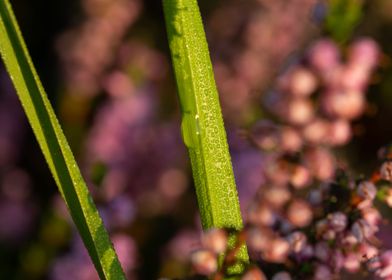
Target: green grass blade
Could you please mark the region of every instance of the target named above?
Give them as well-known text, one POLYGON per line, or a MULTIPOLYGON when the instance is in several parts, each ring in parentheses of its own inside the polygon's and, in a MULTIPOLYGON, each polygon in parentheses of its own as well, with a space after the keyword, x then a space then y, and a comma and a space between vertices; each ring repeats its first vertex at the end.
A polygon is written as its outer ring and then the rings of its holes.
POLYGON ((91 197, 65 137, 35 70, 8 0, 0 0, 0 50, 3 60, 12 80, 29 121, 55 180, 91 257, 101 279, 126 279, 123 272, 106 230, 91 197))
MULTIPOLYGON (((242 222, 238 198, 224 126, 220 107, 218 94, 215 82, 206 39, 198 5, 196 0, 164 0, 163 4, 169 41, 182 111, 182 132, 184 141, 189 151, 203 227, 207 229, 212 227, 242 229, 242 222)), ((238 256, 244 261, 248 260, 247 254, 245 246, 238 256)))

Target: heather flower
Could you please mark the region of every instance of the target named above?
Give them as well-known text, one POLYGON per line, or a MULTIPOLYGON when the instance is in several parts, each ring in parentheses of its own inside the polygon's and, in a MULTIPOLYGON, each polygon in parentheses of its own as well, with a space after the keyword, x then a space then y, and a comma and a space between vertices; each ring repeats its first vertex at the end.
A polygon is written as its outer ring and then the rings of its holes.
POLYGON ((261 253, 263 253, 263 259, 270 262, 281 263, 285 261, 289 253, 290 248, 290 244, 284 239, 277 237, 273 239, 272 239, 265 250, 261 253))
POLYGON ((199 250, 192 253, 191 258, 191 262, 194 269, 197 273, 204 275, 209 275, 217 271, 218 266, 217 259, 216 255, 212 252, 207 250, 199 250))
POLYGON ((340 70, 339 76, 340 76, 339 80, 339 84, 343 90, 350 91, 350 90, 355 91, 363 91, 367 85, 370 79, 369 70, 370 69, 366 68, 362 65, 358 65, 354 64, 356 65, 349 65, 340 70))
POLYGON ((243 276, 242 275, 241 280, 267 280, 266 276, 265 276, 261 270, 256 267, 252 267, 252 268, 245 272, 243 276))
POLYGON ((304 250, 307 244, 307 238, 305 234, 299 231, 298 231, 291 233, 287 238, 288 242, 289 241, 291 248, 292 251, 296 253, 298 253, 304 250))
POLYGON ((352 43, 350 47, 348 55, 348 59, 350 64, 359 65, 368 69, 371 69, 375 67, 379 61, 380 52, 377 43, 373 40, 369 38, 362 38, 352 43))
POLYGON ((342 119, 338 119, 329 124, 328 133, 327 135, 328 139, 328 143, 333 146, 340 146, 348 143, 352 136, 352 132, 351 130, 350 123, 346 120, 342 119))
POLYGON ((372 182, 366 181, 364 181, 360 183, 357 190, 358 195, 364 199, 371 200, 372 200, 376 197, 377 191, 376 187, 372 182))
POLYGON ((321 181, 331 179, 334 173, 335 165, 335 161, 333 157, 326 149, 320 148, 316 148, 314 149, 308 150, 304 156, 305 158, 305 162, 308 167, 315 177, 321 181))
POLYGON ((249 247, 253 250, 258 251, 260 252, 265 250, 270 246, 270 242, 272 238, 272 235, 270 231, 266 229, 255 227, 253 227, 247 230, 247 243, 249 247))
POLYGON ((383 163, 380 169, 380 174, 381 178, 388 181, 392 181, 392 161, 387 161, 383 163))
POLYGON ((310 95, 316 90, 318 83, 317 78, 314 74, 314 73, 309 70, 308 69, 299 67, 295 69, 291 70, 288 79, 288 84, 287 86, 289 91, 295 96, 301 97, 305 97, 310 95))
POLYGON ((353 224, 351 228, 351 231, 355 237, 356 237, 359 242, 362 242, 370 238, 374 233, 378 231, 378 229, 376 226, 372 226, 366 221, 362 219, 360 219, 353 224))
POLYGON ((203 247, 212 251, 218 254, 225 252, 227 246, 228 238, 227 234, 224 230, 220 229, 211 229, 202 235, 202 243, 203 247))
POLYGON ((291 177, 290 180, 291 185, 295 188, 297 189, 301 189, 307 186, 309 186, 312 179, 309 169, 303 166, 299 165, 295 166, 291 177))
POLYGON ((80 94, 89 97, 96 95, 99 91, 100 87, 99 79, 103 77, 106 69, 114 59, 114 51, 120 44, 128 28, 136 19, 140 12, 140 3, 136 0, 129 1, 119 0, 107 2, 88 0, 82 2, 87 14, 85 21, 79 26, 66 32, 59 38, 57 46, 58 52, 62 61, 62 65, 66 81, 66 93, 75 95, 80 94))
POLYGON ((312 144, 320 144, 324 143, 329 135, 329 123, 326 121, 322 119, 315 119, 310 123, 305 126, 302 131, 303 136, 306 141, 312 144))
POLYGON ((360 260, 359 260, 357 255, 353 253, 350 253, 346 255, 344 259, 344 268, 348 271, 352 273, 357 272, 360 268, 360 260))
POLYGON ((307 123, 312 119, 314 115, 313 106, 311 102, 309 100, 300 98, 297 98, 290 100, 287 105, 287 111, 285 111, 285 119, 290 123, 296 125, 303 125, 307 123))
POLYGON ((264 226, 272 226, 276 221, 276 215, 271 207, 270 207, 263 203, 260 203, 256 204, 256 203, 251 205, 249 210, 248 211, 248 220, 253 224, 264 226))
POLYGON ((332 41, 328 39, 323 39, 316 42, 311 48, 308 55, 311 65, 317 70, 322 73, 327 73, 337 66, 339 64, 340 56, 338 48, 336 44, 332 41))
POLYGON ((380 267, 376 270, 375 274, 380 277, 385 278, 392 276, 392 251, 389 250, 381 254, 379 261, 380 263, 380 267))
POLYGON ((278 208, 282 206, 290 199, 291 195, 289 191, 286 187, 274 186, 266 190, 265 189, 264 195, 263 193, 265 199, 271 206, 276 207, 278 208))
POLYGON ((356 118, 360 116, 364 112, 365 106, 365 101, 364 97, 362 93, 354 90, 346 91, 335 90, 330 92, 325 93, 322 102, 322 107, 325 112, 331 117, 341 118, 351 120, 356 118))
POLYGON ((300 150, 303 144, 303 141, 299 133, 294 129, 290 127, 284 127, 281 129, 280 136, 280 144, 279 146, 282 151, 291 152, 296 152, 300 150))
POLYGON ((288 219, 294 226, 299 227, 303 227, 308 225, 311 221, 313 217, 313 214, 311 209, 308 203, 302 200, 295 200, 288 205, 287 216, 288 219))
POLYGON ((347 222, 347 217, 344 213, 340 212, 336 212, 329 215, 328 216, 328 223, 331 228, 332 229, 336 232, 341 232, 345 230, 347 226, 348 220, 347 222))

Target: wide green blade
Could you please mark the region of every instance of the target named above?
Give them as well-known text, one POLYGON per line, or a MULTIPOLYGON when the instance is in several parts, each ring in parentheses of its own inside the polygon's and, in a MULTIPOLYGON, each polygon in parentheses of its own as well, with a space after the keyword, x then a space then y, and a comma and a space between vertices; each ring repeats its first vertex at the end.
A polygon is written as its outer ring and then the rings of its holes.
MULTIPOLYGON (((164 0, 164 10, 169 41, 182 111, 182 134, 190 156, 202 223, 205 230, 212 227, 223 228, 230 228, 239 230, 243 227, 238 198, 224 126, 211 62, 199 8, 196 0, 164 0)), ((238 256, 242 261, 247 262, 248 256, 244 246, 238 256)))

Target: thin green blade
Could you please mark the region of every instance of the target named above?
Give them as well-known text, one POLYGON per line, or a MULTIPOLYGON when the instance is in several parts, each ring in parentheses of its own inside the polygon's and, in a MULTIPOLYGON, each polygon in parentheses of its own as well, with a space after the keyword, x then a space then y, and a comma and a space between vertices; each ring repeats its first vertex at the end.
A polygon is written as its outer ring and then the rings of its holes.
POLYGON ((58 187, 68 207, 70 212, 101 279, 125 279, 125 277, 107 232, 91 197, 62 130, 39 79, 29 55, 10 4, 8 0, 0 0, 0 50, 1 56, 9 73, 25 112, 58 187))

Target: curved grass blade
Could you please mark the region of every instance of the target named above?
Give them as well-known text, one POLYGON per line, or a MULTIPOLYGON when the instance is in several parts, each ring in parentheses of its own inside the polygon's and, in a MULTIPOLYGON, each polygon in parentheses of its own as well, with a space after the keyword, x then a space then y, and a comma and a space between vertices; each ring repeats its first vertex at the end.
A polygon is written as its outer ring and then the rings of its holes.
POLYGON ((101 279, 126 279, 123 272, 106 230, 91 197, 57 119, 39 79, 29 55, 12 9, 8 0, 0 0, 0 53, 12 80, 29 121, 58 187, 68 207, 72 217, 86 246, 101 279))
MULTIPOLYGON (((190 156, 203 228, 207 229, 213 227, 234 229, 239 230, 243 227, 237 193, 220 106, 206 39, 198 5, 196 0, 164 0, 163 3, 169 42, 182 112, 182 134, 190 156)), ((247 262, 248 258, 245 245, 238 255, 240 260, 247 262)))

